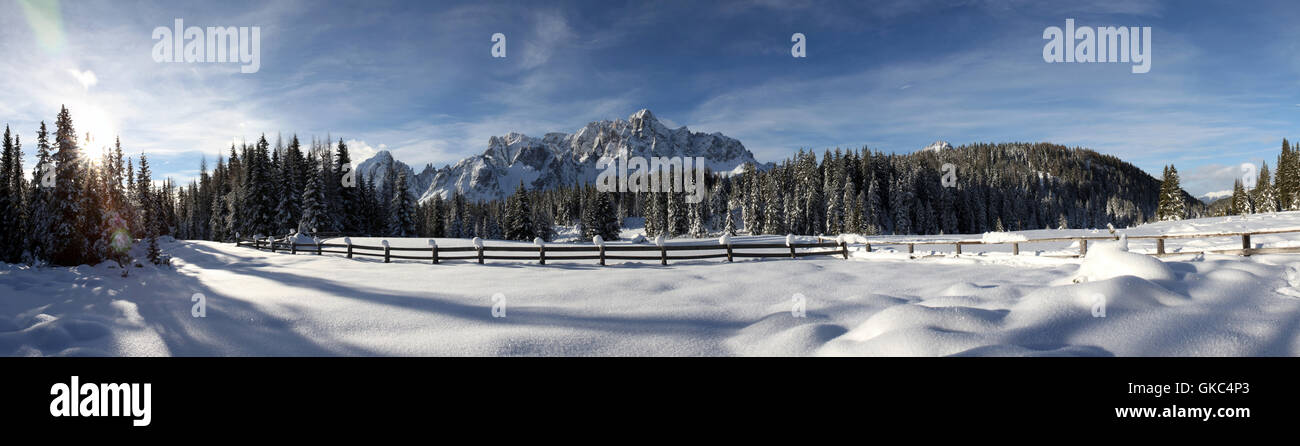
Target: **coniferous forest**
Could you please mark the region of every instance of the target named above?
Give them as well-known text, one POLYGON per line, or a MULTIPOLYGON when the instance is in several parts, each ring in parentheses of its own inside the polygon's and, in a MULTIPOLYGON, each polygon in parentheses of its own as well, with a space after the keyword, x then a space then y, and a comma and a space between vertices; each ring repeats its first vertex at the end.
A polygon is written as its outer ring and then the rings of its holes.
MULTIPOLYGON (((521 183, 507 199, 474 203, 459 194, 417 202, 401 172, 391 172, 389 185, 352 173, 348 146, 340 139, 302 141, 295 135, 234 145, 210 167, 204 160, 198 178, 181 186, 166 178, 155 182, 146 155, 128 159, 119 140, 101 154, 86 153, 80 145, 71 113, 64 107, 49 130, 43 122, 36 133, 36 163, 29 178, 23 174, 21 135, 6 127, 0 187, 0 213, 8 230, 0 234, 0 254, 4 261, 72 265, 104 261, 131 262, 127 252, 136 240, 147 240, 151 259, 158 261, 157 237, 224 241, 295 233, 400 237, 445 237, 553 241, 557 227, 571 227, 580 238, 618 239, 621 227, 641 228, 648 237, 700 237, 721 234, 949 234, 1032 229, 1126 227, 1149 221, 1207 216, 1207 207, 1177 186, 1177 171, 1167 166, 1162 181, 1117 158, 1084 149, 1041 143, 980 144, 894 155, 870 150, 801 151, 777 164, 746 165, 742 174, 706 176, 707 194, 700 203, 687 203, 683 193, 598 192, 593 184, 578 184, 547 190, 526 190, 521 183)), ((1293 209, 1300 204, 1296 154, 1285 142, 1275 186, 1265 166, 1260 187, 1232 207, 1231 212, 1293 209)))

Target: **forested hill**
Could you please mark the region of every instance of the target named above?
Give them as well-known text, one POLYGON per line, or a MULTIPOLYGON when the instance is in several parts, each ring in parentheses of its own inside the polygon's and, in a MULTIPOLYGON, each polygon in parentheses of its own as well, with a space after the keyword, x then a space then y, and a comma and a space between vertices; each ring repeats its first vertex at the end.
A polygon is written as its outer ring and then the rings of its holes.
MULTIPOLYGON (((905 234, 978 233, 990 231, 1053 228, 1105 228, 1108 224, 1124 227, 1156 219, 1162 181, 1121 159, 1089 150, 1044 143, 977 144, 955 147, 940 143, 909 154, 888 154, 866 151, 827 151, 819 162, 812 153, 801 152, 773 169, 735 178, 732 187, 740 187, 745 226, 766 233, 825 233, 848 232, 905 234), (946 188, 943 178, 950 171, 953 181, 946 188)), ((1179 188, 1184 210, 1177 218, 1197 217, 1205 212, 1204 204, 1179 188)))
MULTIPOLYGON (((1007 230, 1068 226, 1076 228, 1105 227, 1108 223, 1123 227, 1157 219, 1157 206, 1161 190, 1161 180, 1116 157, 1081 148, 1073 148, 1047 143, 1014 143, 986 144, 982 143, 941 150, 925 150, 896 157, 903 171, 914 169, 917 176, 930 179, 917 182, 920 201, 942 204, 942 196, 939 192, 943 164, 950 163, 955 167, 958 229, 966 233, 993 230, 999 216, 1007 230), (981 203, 986 215, 980 219, 981 203)), ((1191 195, 1178 189, 1187 212, 1178 218, 1202 216, 1206 207, 1191 195)))

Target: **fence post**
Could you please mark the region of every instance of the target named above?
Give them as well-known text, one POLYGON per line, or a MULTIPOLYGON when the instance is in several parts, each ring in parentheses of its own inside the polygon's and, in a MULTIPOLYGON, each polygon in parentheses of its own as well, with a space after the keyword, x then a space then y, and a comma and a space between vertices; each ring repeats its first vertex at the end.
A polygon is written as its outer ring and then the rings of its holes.
POLYGON ((656 238, 656 243, 660 249, 661 266, 667 266, 667 260, 666 249, 664 244, 665 240, 663 234, 659 234, 656 238))
POLYGON ((478 260, 477 258, 479 264, 484 264, 484 248, 482 240, 480 237, 475 237, 473 240, 474 245, 477 252, 478 260))
POLYGON ((729 262, 733 262, 733 253, 731 244, 730 235, 725 232, 719 239, 719 243, 725 247, 727 260, 729 262))
POLYGON ((318 240, 316 243, 316 255, 320 255, 322 254, 321 249, 321 244, 318 240))
POLYGON ((1247 256, 1251 255, 1250 250, 1252 249, 1251 242, 1251 233, 1242 233, 1243 256, 1247 256))
POLYGON ((1157 241, 1157 255, 1161 255, 1165 254, 1165 239, 1163 238, 1158 238, 1157 241))
POLYGON ((1087 254, 1087 239, 1085 238, 1081 238, 1079 239, 1080 243, 1079 245, 1080 253, 1080 257, 1086 256, 1087 254))
POLYGON ((439 264, 438 253, 438 249, 437 244, 435 239, 429 239, 428 243, 431 249, 431 264, 439 264))
POLYGON ((390 248, 388 240, 382 240, 381 243, 384 249, 384 263, 390 263, 390 248))
POLYGON ((847 260, 848 258, 847 243, 842 240, 839 243, 843 257, 843 258, 847 260))
MULTIPOLYGON (((789 248, 790 256, 792 259, 796 258, 796 254, 794 244, 794 238, 793 234, 787 234, 786 240, 786 244, 789 248)), ((820 235, 819 237, 819 243, 820 241, 820 235)))
POLYGON ((916 246, 912 243, 908 243, 910 244, 907 244, 907 251, 909 255, 910 258, 913 253, 914 253, 914 246, 916 246))
POLYGON ((962 247, 961 243, 955 243, 955 254, 958 255, 962 254, 961 245, 962 247))
POLYGON ((543 240, 539 237, 534 238, 534 243, 538 246, 539 250, 539 265, 545 265, 546 261, 545 250, 545 246, 543 240))
POLYGON ((872 252, 872 246, 870 243, 866 243, 865 246, 865 251, 869 253, 872 252))
POLYGON ((296 255, 296 247, 297 245, 296 240, 289 242, 290 251, 291 255, 296 255))
POLYGON ((353 249, 350 237, 345 237, 343 242, 347 245, 346 247, 347 251, 346 258, 350 259, 353 258, 353 249))
POLYGON ((606 263, 605 253, 605 249, 603 245, 598 247, 599 251, 599 264, 603 267, 606 263))
POLYGON ((1013 255, 1019 255, 1020 250, 1019 247, 1019 243, 1012 243, 1013 253, 1013 255))

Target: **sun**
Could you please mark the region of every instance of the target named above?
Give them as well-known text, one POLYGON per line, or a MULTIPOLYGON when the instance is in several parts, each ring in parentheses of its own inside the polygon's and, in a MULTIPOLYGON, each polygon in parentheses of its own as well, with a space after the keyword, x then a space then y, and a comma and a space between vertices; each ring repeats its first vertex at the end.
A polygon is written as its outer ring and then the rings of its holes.
POLYGON ((113 145, 115 139, 118 135, 116 123, 111 114, 101 107, 84 103, 82 104, 69 104, 68 108, 71 115, 80 145, 83 149, 99 149, 113 145))

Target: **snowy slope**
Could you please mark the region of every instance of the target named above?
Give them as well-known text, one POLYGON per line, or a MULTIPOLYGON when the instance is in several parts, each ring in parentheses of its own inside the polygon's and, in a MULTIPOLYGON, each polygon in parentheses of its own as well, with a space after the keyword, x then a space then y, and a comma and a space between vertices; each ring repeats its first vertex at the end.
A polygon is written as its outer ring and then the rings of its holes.
MULTIPOLYGON (((175 269, 137 268, 125 279, 107 265, 52 269, 0 264, 0 355, 1049 355, 1300 355, 1300 255, 1176 256, 1160 260, 1131 253, 1145 248, 1130 240, 1128 250, 1098 242, 1084 259, 1047 258, 1026 247, 1019 256, 967 247, 965 256, 910 259, 895 250, 855 251, 850 261, 834 258, 681 261, 664 268, 653 262, 625 262, 599 268, 593 261, 551 262, 544 266, 520 262, 449 262, 439 265, 407 260, 384 265, 380 259, 270 253, 214 242, 167 242, 162 247, 174 257, 175 269), (194 293, 206 295, 206 318, 191 317, 194 293), (493 317, 493 305, 504 303, 504 317, 493 317), (1096 317, 1100 301, 1106 317, 1096 317)), ((1269 215, 1158 223, 1120 232, 1134 234, 1300 227, 1300 212, 1269 215)), ((1300 243, 1299 235, 1268 235, 1253 240, 1271 246, 1300 243)), ((1239 246, 1239 240, 1185 242, 1196 247, 1239 246)), ((1092 234, 1088 231, 1029 231, 1026 236, 1092 234)), ((393 246, 427 247, 426 240, 400 239, 393 246)), ((469 245, 467 240, 439 240, 439 246, 469 245)), ((962 235, 943 239, 980 239, 983 235, 962 235)), ((1071 250, 1063 243, 1043 250, 1071 250)), ((736 237, 734 243, 753 242, 756 238, 736 237)))

